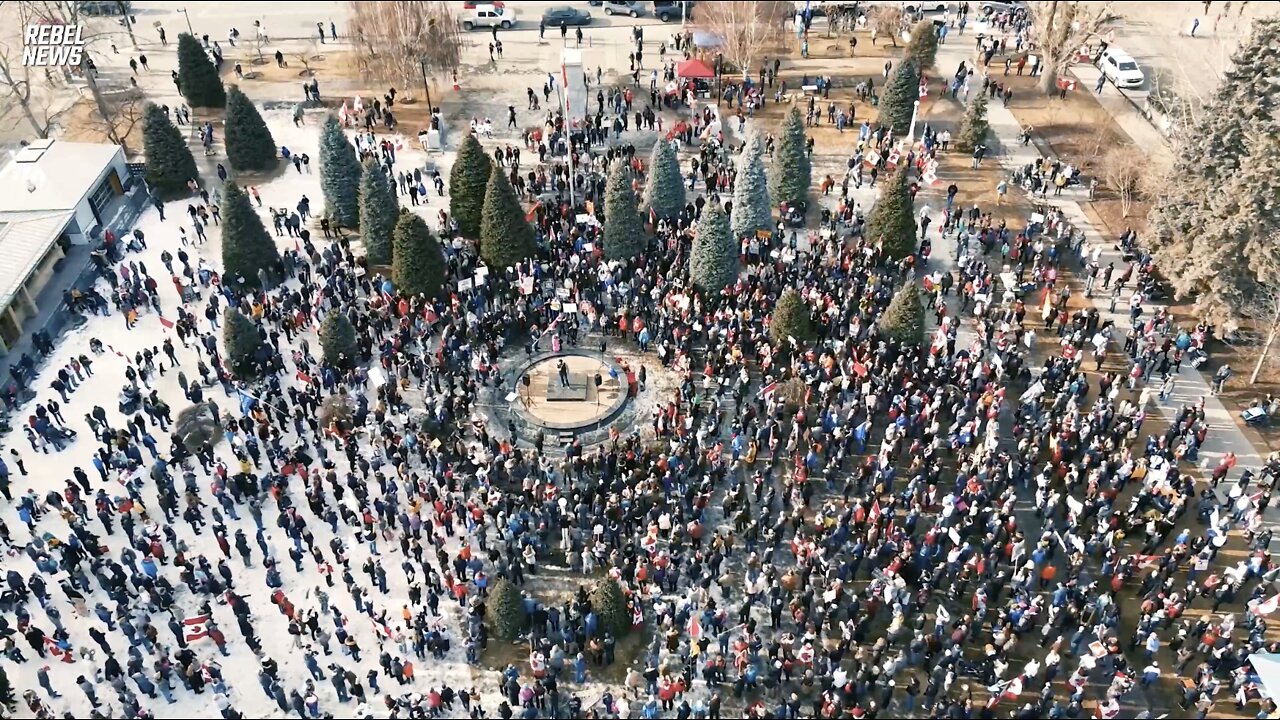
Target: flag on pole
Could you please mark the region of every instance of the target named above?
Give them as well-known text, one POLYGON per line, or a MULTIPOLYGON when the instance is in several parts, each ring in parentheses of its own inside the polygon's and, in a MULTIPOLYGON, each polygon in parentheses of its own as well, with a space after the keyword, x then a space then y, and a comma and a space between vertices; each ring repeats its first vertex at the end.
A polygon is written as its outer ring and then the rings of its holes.
POLYGON ((757 395, 760 397, 767 397, 777 390, 778 383, 774 381, 762 387, 757 395))
POLYGON ((208 625, 211 616, 205 614, 186 617, 183 621, 184 635, 186 641, 190 642, 204 638, 209 636, 208 625))
POLYGON ((299 369, 296 374, 297 379, 303 383, 309 385, 312 381, 312 377, 306 373, 299 369))
POLYGON ((688 626, 688 634, 691 639, 695 641, 701 638, 703 634, 700 619, 700 613, 696 612, 691 615, 688 626))
POLYGON ((882 511, 879 502, 878 497, 872 504, 868 512, 867 520, 869 524, 874 525, 882 515, 882 511))
POLYGON ((384 623, 371 618, 372 625, 375 632, 383 637, 388 638, 392 638, 392 633, 389 627, 384 623))
POLYGON ((853 372, 859 377, 866 377, 869 371, 866 366, 860 363, 855 361, 852 366, 853 372))
POLYGON ((171 329, 175 327, 175 323, 173 321, 169 320, 162 315, 159 316, 159 319, 161 324, 166 328, 171 329))
POLYGON ((1249 610, 1254 614, 1260 616, 1270 615, 1280 608, 1280 593, 1260 602, 1254 604, 1249 610))

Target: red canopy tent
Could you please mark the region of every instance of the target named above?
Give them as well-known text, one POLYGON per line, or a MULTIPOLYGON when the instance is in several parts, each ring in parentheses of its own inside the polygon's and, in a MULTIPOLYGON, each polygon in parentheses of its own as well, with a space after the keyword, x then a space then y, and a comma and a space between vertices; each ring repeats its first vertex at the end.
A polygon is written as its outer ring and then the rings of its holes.
POLYGON ((689 59, 681 62, 677 64, 677 76, 683 79, 713 79, 715 76, 713 69, 700 59, 689 59))

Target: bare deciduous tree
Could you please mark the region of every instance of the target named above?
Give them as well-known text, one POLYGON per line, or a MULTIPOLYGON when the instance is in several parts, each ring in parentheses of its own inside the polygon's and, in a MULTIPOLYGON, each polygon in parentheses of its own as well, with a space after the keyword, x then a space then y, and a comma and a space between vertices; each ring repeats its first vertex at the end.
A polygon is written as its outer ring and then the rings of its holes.
POLYGON ((411 0, 400 2, 390 0, 350 1, 350 35, 357 45, 357 63, 363 75, 375 81, 406 90, 416 86, 424 75, 456 72, 460 63, 462 40, 454 14, 449 3, 424 0, 411 0))
POLYGON ((95 101, 97 111, 92 120, 94 126, 111 142, 120 146, 128 157, 133 149, 128 145, 129 137, 133 130, 144 118, 145 97, 139 89, 132 87, 111 93, 104 93, 101 99, 95 101))
POLYGON ((312 39, 306 48, 292 52, 291 56, 296 59, 303 69, 300 74, 309 77, 315 76, 315 70, 311 67, 311 63, 318 61, 323 57, 319 52, 319 46, 318 39, 312 39))
POLYGON ((1028 8, 1033 25, 1034 52, 1040 56, 1042 67, 1039 88, 1047 94, 1055 91, 1058 77, 1064 71, 1081 47, 1098 36, 1106 25, 1120 17, 1114 10, 1110 2, 1088 3, 1077 0, 1049 0, 1045 2, 1028 3, 1028 8))
MULTIPOLYGON (((33 78, 31 68, 23 63, 23 45, 0 41, 0 89, 19 109, 28 123, 39 138, 47 138, 58 117, 70 108, 55 109, 52 93, 37 91, 38 78, 33 78)), ((18 3, 18 21, 20 27, 25 28, 42 17, 30 3, 18 3)), ((45 70, 45 86, 53 85, 52 75, 45 70)))
POLYGON ((898 47, 897 40, 902 31, 904 20, 904 14, 900 6, 886 4, 875 6, 872 10, 872 19, 873 27, 878 35, 885 36, 890 39, 894 48, 898 47))
POLYGON ((755 59, 781 38, 784 29, 783 25, 790 14, 787 3, 763 2, 759 3, 710 0, 698 5, 694 21, 696 26, 703 29, 716 38, 724 59, 736 67, 744 79, 749 77, 755 64, 755 59))
MULTIPOLYGON (((1262 285, 1250 297, 1250 303, 1245 313, 1254 319, 1255 327, 1265 334, 1265 339, 1249 380, 1250 384, 1256 384, 1264 366, 1267 362, 1276 339, 1280 336, 1280 287, 1273 285, 1262 285)), ((1275 239, 1280 243, 1280 238, 1275 239)))
POLYGON ((1152 186, 1150 180, 1153 167, 1148 155, 1131 144, 1113 146, 1103 157, 1101 165, 1102 177, 1107 187, 1115 193, 1123 216, 1128 217, 1134 203, 1143 200, 1152 186))

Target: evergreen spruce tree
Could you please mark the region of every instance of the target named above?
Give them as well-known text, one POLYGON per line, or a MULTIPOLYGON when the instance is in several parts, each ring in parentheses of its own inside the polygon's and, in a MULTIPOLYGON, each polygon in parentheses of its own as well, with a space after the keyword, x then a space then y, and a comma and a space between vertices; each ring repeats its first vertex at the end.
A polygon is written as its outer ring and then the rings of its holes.
POLYGON ((252 101, 236 86, 232 85, 227 92, 224 136, 228 161, 233 169, 244 171, 269 171, 277 165, 277 149, 270 131, 252 101))
POLYGON ((534 232, 516 195, 501 167, 494 166, 485 192, 480 233, 480 255, 487 266, 499 271, 533 255, 536 249, 534 232))
POLYGON ((793 205, 806 202, 812 183, 811 163, 807 150, 807 142, 803 119, 798 108, 795 105, 783 120, 771 170, 769 189, 773 200, 780 204, 784 202, 793 205))
POLYGON ((926 19, 917 23, 912 30, 909 42, 905 50, 904 56, 911 59, 919 69, 926 70, 934 66, 939 42, 937 28, 932 20, 926 19))
POLYGON ((955 146, 962 152, 971 153, 977 146, 985 141, 989 127, 987 116, 988 101, 986 93, 971 93, 959 130, 955 138, 955 146))
POLYGON ((319 337, 325 364, 344 369, 354 366, 358 355, 357 338, 355 328, 345 314, 339 308, 334 308, 326 316, 322 322, 319 333, 319 337))
MULTIPOLYGON (((1176 128, 1173 140, 1173 165, 1158 193, 1150 215, 1154 253, 1163 273, 1178 297, 1196 296, 1199 313, 1221 321, 1240 315, 1262 285, 1274 285, 1280 278, 1273 277, 1273 262, 1263 262, 1261 255, 1242 251, 1243 240, 1232 235, 1238 211, 1234 198, 1225 197, 1227 185, 1238 182, 1241 175, 1275 174, 1276 168, 1265 169, 1263 158, 1269 151, 1260 137, 1280 135, 1277 112, 1280 107, 1280 16, 1255 20, 1248 40, 1239 46, 1215 93, 1176 128)), ((1246 208, 1265 196, 1263 187, 1242 188, 1249 198, 1241 204, 1246 208)), ((1267 223, 1259 222, 1256 229, 1263 230, 1267 223)))
POLYGON ((474 134, 468 134, 463 140, 451 169, 449 189, 451 217, 457 221, 459 230, 463 237, 474 239, 479 237, 486 192, 493 168, 492 160, 480 144, 474 134))
POLYGON ((224 282, 230 282, 233 288, 245 287, 256 288, 260 287, 259 270, 264 268, 268 275, 274 275, 280 259, 275 241, 265 229, 260 217, 252 206, 248 195, 242 191, 233 180, 224 185, 222 216, 222 250, 224 282), (243 285, 238 282, 242 277, 243 285))
POLYGON ((262 344, 257 326, 235 307, 227 309, 223 324, 223 337, 227 363, 235 377, 244 380, 254 380, 261 376, 261 368, 258 362, 258 354, 262 344))
POLYGON ((631 630, 632 618, 620 585, 616 579, 606 576, 596 582, 589 594, 592 610, 596 612, 600 628, 613 634, 615 638, 626 634, 631 630))
POLYGON ((696 230, 690 260, 690 278, 696 286, 708 293, 716 293, 736 283, 739 272, 737 243, 730 234, 727 219, 723 209, 718 203, 712 202, 705 205, 696 230))
POLYGON ((149 103, 145 109, 143 133, 145 157, 145 178, 154 193, 163 200, 188 195, 187 180, 199 178, 196 163, 184 138, 160 107, 149 103))
POLYGON ((0 705, 6 712, 5 714, 14 710, 17 704, 13 688, 9 679, 5 668, 0 667, 0 705))
POLYGON ((648 177, 643 195, 643 205, 646 211, 651 210, 657 218, 673 218, 683 210, 685 205, 685 187, 675 147, 671 142, 661 139, 655 144, 650 157, 648 177))
POLYGON ((391 187, 390 180, 372 157, 365 161, 359 184, 359 225, 368 262, 374 265, 386 265, 392 263, 392 233, 397 224, 398 200, 391 187))
POLYGON ((324 200, 326 214, 335 219, 344 227, 353 229, 358 226, 359 218, 358 192, 362 168, 358 160, 357 154, 336 117, 332 114, 325 120, 320 137, 319 154, 320 183, 324 200))
POLYGON ((392 277, 397 289, 404 295, 423 295, 434 298, 443 287, 445 279, 445 263, 439 240, 432 236, 423 218, 403 208, 394 227, 394 250, 392 264, 392 277))
POLYGON ((766 178, 764 163, 765 143, 757 131, 751 131, 746 138, 743 149, 737 158, 737 173, 734 185, 731 220, 732 237, 736 239, 748 235, 754 235, 757 230, 773 230, 772 207, 770 196, 770 184, 766 178))
POLYGON ((771 335, 776 342, 790 348, 790 342, 793 338, 798 345, 802 347, 817 335, 809 306, 794 288, 786 288, 775 305, 769 328, 771 335))
POLYGON ((605 259, 626 261, 638 255, 644 248, 646 241, 643 224, 637 209, 636 197, 633 189, 630 168, 624 159, 618 157, 611 165, 606 183, 604 200, 603 251, 605 259))
POLYGON ((877 125, 890 127, 896 136, 904 136, 908 131, 914 111, 914 103, 919 100, 920 72, 914 61, 904 57, 894 68, 882 89, 879 105, 877 125))
POLYGON ((921 298, 920 290, 912 273, 898 290, 878 321, 879 334, 885 338, 894 340, 907 345, 918 346, 923 343, 925 335, 925 308, 921 298))
POLYGON ((198 39, 187 33, 181 33, 178 39, 178 85, 183 96, 192 107, 220 108, 225 106, 227 98, 225 89, 215 66, 198 39))
POLYGON ((916 249, 916 227, 908 181, 908 167, 904 161, 898 167, 882 186, 879 195, 868 217, 865 234, 872 242, 882 241, 884 251, 888 257, 898 259, 914 253, 916 249))
POLYGON ((525 627, 526 621, 521 593, 506 577, 498 576, 493 579, 485 604, 485 618, 489 631, 497 638, 510 641, 518 638, 525 627))

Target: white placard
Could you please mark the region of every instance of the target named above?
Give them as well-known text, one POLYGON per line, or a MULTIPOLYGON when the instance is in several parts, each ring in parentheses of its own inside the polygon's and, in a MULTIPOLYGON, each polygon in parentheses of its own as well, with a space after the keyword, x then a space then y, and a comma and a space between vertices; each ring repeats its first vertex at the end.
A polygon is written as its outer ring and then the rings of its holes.
POLYGON ((375 388, 379 388, 387 383, 387 379, 381 367, 374 366, 368 372, 369 381, 374 385, 375 388))
POLYGON ((562 312, 569 314, 576 314, 578 311, 578 307, 577 303, 571 302, 566 302, 562 304, 562 312))
POLYGON ((469 278, 465 278, 458 281, 458 287, 459 291, 467 291, 471 290, 474 284, 473 279, 469 278))

